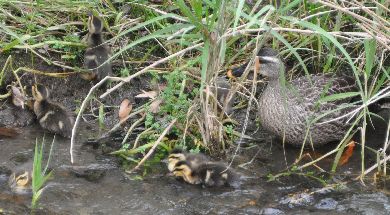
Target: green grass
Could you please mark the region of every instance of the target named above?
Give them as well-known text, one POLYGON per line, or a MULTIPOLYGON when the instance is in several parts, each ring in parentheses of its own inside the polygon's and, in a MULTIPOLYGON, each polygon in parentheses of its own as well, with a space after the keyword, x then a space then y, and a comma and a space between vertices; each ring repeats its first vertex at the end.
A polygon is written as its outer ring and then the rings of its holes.
POLYGON ((38 206, 38 202, 42 195, 44 188, 45 183, 52 177, 52 171, 47 172, 48 164, 49 166, 52 151, 55 140, 54 136, 51 146, 50 150, 46 164, 46 166, 43 170, 43 158, 44 142, 45 142, 43 137, 40 147, 38 145, 38 140, 36 140, 36 143, 34 153, 33 169, 32 176, 32 191, 33 193, 31 205, 32 209, 34 209, 38 206))
MULTIPOLYGON (((234 139, 232 125, 221 123, 228 117, 217 113, 217 102, 206 95, 205 91, 223 71, 240 61, 252 58, 260 46, 270 46, 278 50, 292 66, 286 75, 287 80, 299 76, 317 73, 334 73, 348 68, 358 83, 359 91, 353 95, 358 94, 366 105, 387 92, 380 91, 389 81, 388 51, 390 36, 389 4, 386 0, 368 1, 340 4, 327 1, 282 0, 280 6, 276 7, 266 1, 254 1, 255 5, 248 5, 245 0, 228 1, 224 0, 188 0, 175 0, 159 5, 152 4, 148 1, 130 1, 126 3, 116 3, 109 1, 49 1, 39 1, 32 3, 28 1, 0 1, 0 18, 6 19, 6 23, 0 23, 0 32, 2 39, 0 45, 4 55, 16 50, 28 50, 36 56, 51 64, 59 64, 64 67, 78 71, 84 47, 82 36, 86 31, 87 12, 92 9, 102 15, 105 25, 106 36, 113 49, 113 55, 110 60, 119 62, 122 68, 117 71, 117 76, 129 77, 139 71, 136 66, 170 56, 187 49, 179 56, 168 59, 158 66, 158 73, 150 72, 157 82, 167 81, 167 86, 157 97, 167 102, 162 105, 158 113, 148 112, 150 103, 145 104, 146 115, 144 124, 148 131, 139 141, 148 146, 157 139, 169 122, 176 117, 178 121, 170 132, 169 141, 164 141, 159 150, 168 150, 178 144, 218 152, 224 146, 228 147, 234 139), (55 59, 37 51, 45 46, 49 53, 55 53, 60 56, 55 59), (371 34, 381 36, 372 38, 371 34), (124 8, 131 8, 128 12, 124 8)), ((363 107, 357 111, 358 118, 363 122, 362 131, 364 133, 371 116, 367 108, 363 107)), ((349 97, 353 94, 341 94, 323 98, 324 102, 349 97)), ((134 149, 121 155, 128 158, 136 152, 143 153, 147 148, 134 149)), ((101 127, 103 123, 101 106, 97 119, 101 127)), ((336 151, 340 154, 345 146, 342 140, 336 151)), ((248 98, 255 88, 243 92, 248 98)), ((362 160, 362 173, 366 169, 362 160)), ((351 134, 347 133, 345 139, 351 134)))

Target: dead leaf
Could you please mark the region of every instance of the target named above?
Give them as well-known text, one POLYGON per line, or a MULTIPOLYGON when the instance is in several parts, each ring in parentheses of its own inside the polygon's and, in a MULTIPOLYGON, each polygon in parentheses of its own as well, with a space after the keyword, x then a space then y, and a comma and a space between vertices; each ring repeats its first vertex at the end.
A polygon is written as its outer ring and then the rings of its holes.
POLYGON ((161 105, 162 101, 161 99, 157 99, 153 101, 150 105, 150 111, 153 113, 158 113, 160 108, 160 103, 161 105))
POLYGON ((149 98, 153 99, 157 97, 158 93, 155 91, 146 91, 142 90, 143 93, 139 94, 136 96, 134 97, 139 98, 149 98))
POLYGON ((132 110, 132 105, 128 99, 124 99, 121 103, 119 111, 119 117, 120 121, 124 120, 130 113, 132 110))
POLYGON ((18 135, 18 133, 16 129, 10 128, 6 128, 0 127, 0 136, 10 137, 14 137, 18 135))
POLYGON ((29 174, 26 170, 25 172, 17 177, 16 176, 16 180, 15 178, 17 186, 26 186, 29 182, 29 174))
POLYGON ((356 145, 354 141, 351 141, 347 147, 347 149, 345 150, 340 158, 338 165, 339 166, 341 166, 347 163, 352 155, 353 155, 353 152, 356 145))
POLYGON ((12 94, 12 101, 15 106, 24 108, 25 101, 27 100, 25 96, 21 93, 20 89, 14 86, 11 86, 12 94))

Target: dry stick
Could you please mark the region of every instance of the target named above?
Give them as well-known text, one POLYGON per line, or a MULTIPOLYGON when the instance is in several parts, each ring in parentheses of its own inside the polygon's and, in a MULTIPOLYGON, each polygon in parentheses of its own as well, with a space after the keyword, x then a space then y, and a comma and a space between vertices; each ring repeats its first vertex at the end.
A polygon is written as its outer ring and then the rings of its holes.
POLYGON ((203 43, 203 42, 187 48, 186 48, 167 57, 159 60, 141 70, 134 74, 126 78, 122 78, 115 80, 118 81, 122 81, 113 87, 107 90, 104 94, 100 96, 101 99, 105 97, 109 94, 114 91, 120 87, 124 84, 131 81, 132 79, 145 73, 150 69, 175 57, 183 54, 186 53, 186 52, 199 47, 204 44, 203 43))
POLYGON ((355 13, 350 11, 347 9, 343 7, 341 7, 337 5, 332 4, 331 2, 323 1, 316 1, 319 3, 327 6, 338 10, 350 15, 358 20, 372 24, 372 25, 376 24, 378 24, 373 21, 369 19, 359 15, 355 13))
POLYGON ((108 80, 119 81, 117 80, 122 78, 107 76, 104 78, 92 87, 85 98, 81 105, 80 109, 73 127, 72 129, 71 144, 70 149, 71 161, 72 165, 74 163, 73 150, 75 139, 76 131, 77 127, 79 124, 81 116, 84 111, 86 107, 87 102, 90 98, 93 92, 102 85, 106 81, 108 80))
POLYGON ((177 120, 178 119, 174 119, 162 133, 160 136, 149 151, 148 152, 138 164, 137 166, 133 168, 130 172, 126 171, 129 173, 130 173, 136 170, 151 156, 155 149, 160 143, 167 133, 171 128, 177 120))

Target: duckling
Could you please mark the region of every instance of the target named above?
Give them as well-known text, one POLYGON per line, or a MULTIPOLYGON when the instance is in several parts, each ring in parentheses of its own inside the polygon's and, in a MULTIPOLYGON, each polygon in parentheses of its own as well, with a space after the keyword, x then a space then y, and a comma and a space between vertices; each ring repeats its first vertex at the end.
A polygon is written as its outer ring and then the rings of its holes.
POLYGON ((11 189, 11 191, 20 194, 28 194, 32 192, 31 181, 32 183, 32 177, 31 173, 27 171, 22 171, 24 172, 19 172, 15 173, 15 172, 11 174, 8 180, 8 184, 11 189))
POLYGON ((98 81, 102 79, 106 76, 112 76, 112 66, 110 62, 105 62, 111 57, 111 50, 109 46, 104 43, 103 35, 102 37, 103 24, 102 20, 98 17, 93 15, 94 14, 89 14, 88 25, 89 32, 86 39, 88 47, 85 52, 84 58, 84 67, 92 72, 82 73, 81 77, 86 80, 98 80, 98 81))
POLYGON ((61 135, 61 136, 70 138, 72 129, 74 123, 74 119, 72 115, 65 108, 58 104, 52 102, 48 100, 50 95, 48 90, 45 86, 41 85, 32 86, 32 93, 35 100, 33 109, 36 116, 40 123, 41 127, 53 133, 61 135))
POLYGON ((199 153, 188 153, 183 151, 182 149, 177 148, 173 150, 172 150, 169 156, 168 157, 168 170, 172 173, 174 169, 176 164, 180 161, 187 161, 189 164, 191 168, 196 168, 200 163, 207 162, 209 161, 208 157, 203 154, 199 153))
POLYGON ((199 175, 202 181, 202 184, 207 187, 214 187, 229 186, 233 186, 237 180, 237 174, 230 169, 224 164, 220 162, 209 162, 200 166, 199 169, 194 171, 194 175, 199 175))
POLYGON ((237 174, 228 168, 225 164, 218 162, 209 162, 199 163, 199 165, 193 168, 188 161, 183 160, 178 162, 174 167, 173 174, 177 177, 182 178, 186 182, 190 184, 201 184, 206 187, 214 187, 229 186, 233 186, 237 179, 237 174))
POLYGON ((175 177, 180 178, 181 178, 186 182, 190 184, 201 184, 202 182, 200 175, 195 173, 194 169, 198 169, 191 166, 191 165, 192 164, 185 160, 181 160, 176 163, 172 171, 175 177))

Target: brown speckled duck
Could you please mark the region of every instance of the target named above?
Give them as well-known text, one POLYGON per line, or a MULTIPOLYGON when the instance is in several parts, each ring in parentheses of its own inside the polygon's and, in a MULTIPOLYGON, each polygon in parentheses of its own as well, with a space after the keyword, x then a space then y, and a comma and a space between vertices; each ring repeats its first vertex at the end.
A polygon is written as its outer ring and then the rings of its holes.
MULTIPOLYGON (((346 107, 351 102, 351 98, 341 99, 334 101, 320 101, 323 97, 335 94, 358 91, 354 78, 346 76, 319 75, 305 76, 295 79, 288 83, 284 79, 285 66, 275 50, 268 48, 264 48, 259 51, 258 56, 260 67, 259 71, 261 75, 268 77, 268 83, 259 100, 259 107, 258 114, 262 126, 267 130, 273 133, 286 142, 296 145, 300 145, 304 144, 308 147, 311 143, 315 146, 322 145, 329 142, 336 141, 340 141, 344 136, 351 125, 347 121, 348 117, 343 118, 329 122, 328 121, 339 117, 352 110, 353 107, 346 107), (344 106, 346 108, 340 109, 344 106)), ((236 76, 242 73, 246 65, 236 69, 232 72, 236 76)))
POLYGON ((89 32, 86 39, 88 46, 85 52, 84 59, 84 67, 92 72, 86 72, 81 74, 81 77, 86 80, 100 80, 107 76, 112 76, 112 66, 110 62, 105 62, 111 57, 111 50, 109 46, 104 43, 103 35, 102 37, 103 24, 102 20, 98 17, 90 13, 88 21, 88 26, 89 32))
POLYGON ((57 134, 64 137, 70 138, 74 122, 74 119, 70 112, 60 105, 53 102, 49 101, 49 97, 50 95, 48 90, 45 86, 41 85, 32 86, 32 93, 35 100, 33 109, 42 128, 48 130, 49 132, 57 134))

